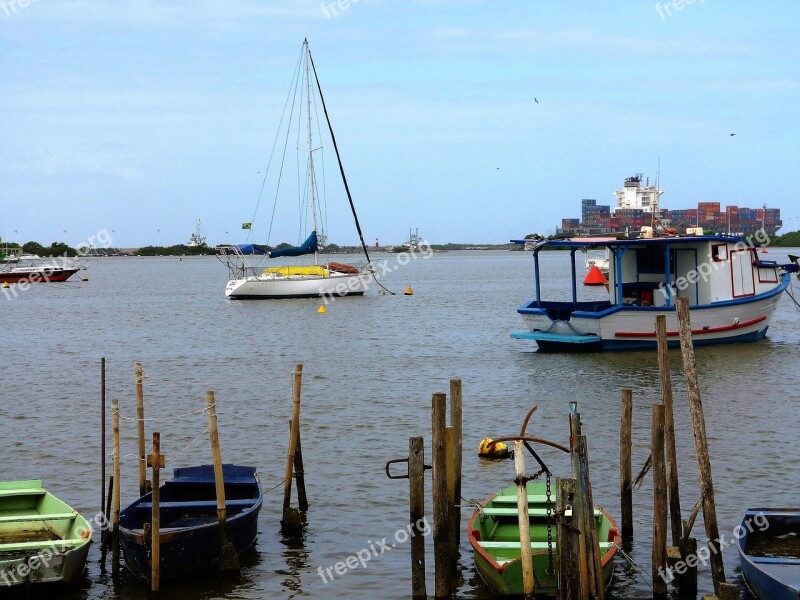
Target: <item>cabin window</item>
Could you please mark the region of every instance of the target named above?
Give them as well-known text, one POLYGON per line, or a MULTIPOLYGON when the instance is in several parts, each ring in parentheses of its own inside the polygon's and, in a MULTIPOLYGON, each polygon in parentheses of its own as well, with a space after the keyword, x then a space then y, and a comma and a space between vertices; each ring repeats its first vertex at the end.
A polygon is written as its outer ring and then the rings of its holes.
POLYGON ((724 261, 728 260, 728 249, 727 244, 714 244, 711 248, 712 260, 716 262, 724 261))
MULTIPOLYGON (((637 270, 639 274, 647 274, 664 275, 666 268, 666 259, 663 247, 649 246, 644 248, 639 249, 636 254, 637 260, 637 270)), ((670 251, 671 253, 670 267, 671 274, 675 275, 675 260, 674 251, 670 251)))

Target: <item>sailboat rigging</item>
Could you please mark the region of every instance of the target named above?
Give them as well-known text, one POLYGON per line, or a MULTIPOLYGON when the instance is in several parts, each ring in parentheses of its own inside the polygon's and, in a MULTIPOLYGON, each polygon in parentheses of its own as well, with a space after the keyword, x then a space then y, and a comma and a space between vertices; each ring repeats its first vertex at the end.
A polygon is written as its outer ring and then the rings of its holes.
POLYGON ((226 296, 233 299, 260 298, 289 298, 363 295, 371 278, 375 275, 346 177, 315 66, 306 39, 303 43, 301 58, 297 69, 303 68, 306 97, 307 127, 307 140, 306 181, 312 229, 305 241, 297 246, 274 249, 269 254, 270 259, 297 257, 314 254, 314 265, 284 265, 264 268, 252 267, 248 264, 242 247, 233 246, 226 255, 229 272, 229 279, 225 292, 226 296), (318 261, 319 244, 324 235, 318 231, 317 212, 319 200, 313 155, 314 151, 311 122, 311 70, 325 116, 334 149, 336 153, 339 169, 366 261, 363 265, 357 266, 333 262, 320 265, 318 261))

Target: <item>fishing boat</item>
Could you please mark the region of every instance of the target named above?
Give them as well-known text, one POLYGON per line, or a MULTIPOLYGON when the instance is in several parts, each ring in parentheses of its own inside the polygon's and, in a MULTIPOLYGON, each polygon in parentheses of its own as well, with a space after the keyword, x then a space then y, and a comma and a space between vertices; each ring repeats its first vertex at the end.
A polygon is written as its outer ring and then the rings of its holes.
MULTIPOLYGON (((179 579, 216 569, 220 560, 221 548, 213 465, 203 465, 175 469, 173 478, 160 486, 160 576, 162 580, 179 579)), ((224 464, 223 468, 226 514, 226 534, 237 555, 252 547, 256 540, 258 515, 263 503, 263 495, 255 467, 224 464)), ((151 570, 149 562, 151 540, 145 532, 145 524, 150 523, 152 512, 152 493, 148 493, 120 511, 120 543, 126 567, 135 575, 145 579, 149 577, 151 570)))
MULTIPOLYGON (((468 538, 473 551, 476 568, 483 579, 497 595, 523 595, 523 583, 516 486, 510 486, 499 491, 491 496, 475 511, 468 524, 468 538)), ((527 482, 531 545, 535 579, 537 583, 536 594, 555 596, 557 589, 557 557, 555 515, 555 499, 548 505, 545 483, 527 482)), ((600 543, 602 574, 605 585, 609 584, 613 571, 613 560, 621 537, 614 521, 603 509, 594 508, 594 521, 600 543)))
MULTIPOLYGON (((679 331, 675 306, 677 298, 688 298, 691 316, 693 341, 696 346, 759 340, 766 335, 779 298, 790 284, 790 274, 799 272, 798 260, 784 265, 761 259, 755 244, 751 240, 729 235, 706 235, 692 228, 685 235, 661 234, 646 226, 636 238, 577 238, 544 240, 533 249, 535 296, 517 309, 529 330, 510 334, 514 338, 536 341, 541 351, 591 351, 656 348, 654 317, 661 314, 666 315, 668 342, 671 347, 679 346, 679 331), (544 299, 540 270, 540 252, 546 249, 564 250, 572 262, 564 272, 571 273, 571 297, 557 300, 544 299), (604 286, 595 287, 588 299, 578 300, 575 258, 576 250, 605 249, 609 257, 607 290, 604 286)), ((526 240, 511 240, 523 245, 526 240)))
POLYGON ((0 587, 55 582, 71 583, 83 573, 92 535, 92 526, 75 510, 43 488, 40 480, 24 480, 20 481, 0 482, 0 587))
POLYGON ((26 254, 7 256, 0 264, 0 283, 15 283, 25 281, 32 282, 64 282, 81 269, 81 265, 65 259, 59 260, 55 258, 45 260, 38 255, 26 254))
MULTIPOLYGON (((231 253, 225 255, 230 277, 224 293, 230 299, 268 299, 349 296, 364 295, 374 273, 341 161, 314 63, 308 45, 308 41, 304 39, 301 55, 293 83, 302 79, 305 85, 294 87, 289 94, 298 101, 305 113, 307 125, 304 163, 305 177, 303 185, 298 187, 300 209, 298 213, 307 216, 300 228, 308 227, 305 240, 297 246, 279 247, 267 253, 269 259, 295 259, 299 257, 313 257, 313 262, 280 264, 274 266, 252 265, 249 259, 253 257, 233 245, 231 253), (366 261, 358 266, 338 263, 321 264, 318 255, 324 244, 325 234, 319 228, 325 221, 319 207, 327 204, 318 186, 314 155, 320 148, 314 146, 312 138, 312 109, 320 103, 327 122, 331 141, 337 157, 339 169, 366 261), (311 82, 312 74, 316 86, 312 89, 311 82)), ((242 225, 252 233, 252 221, 242 225)))
POLYGON ((754 596, 761 600, 800 600, 800 508, 751 508, 746 511, 740 527, 737 531, 741 570, 746 583, 754 596))

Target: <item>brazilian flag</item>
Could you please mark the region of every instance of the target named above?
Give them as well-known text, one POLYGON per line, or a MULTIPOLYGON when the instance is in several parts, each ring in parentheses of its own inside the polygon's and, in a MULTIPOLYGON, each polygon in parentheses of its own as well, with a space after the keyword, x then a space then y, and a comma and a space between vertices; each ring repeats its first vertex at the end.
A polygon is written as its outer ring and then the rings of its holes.
POLYGON ((252 223, 250 222, 246 222, 248 223, 242 223, 242 229, 245 230, 250 230, 252 227, 252 223))

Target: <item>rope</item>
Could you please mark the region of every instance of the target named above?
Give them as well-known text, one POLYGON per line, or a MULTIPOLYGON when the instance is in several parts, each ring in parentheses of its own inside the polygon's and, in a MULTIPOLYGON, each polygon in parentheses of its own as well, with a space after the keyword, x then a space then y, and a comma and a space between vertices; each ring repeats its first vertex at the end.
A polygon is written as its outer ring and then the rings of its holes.
MULTIPOLYGON (((207 412, 210 407, 208 406, 201 410, 185 413, 178 415, 154 417, 145 417, 140 419, 134 416, 127 416, 120 414, 120 418, 123 420, 134 421, 164 421, 175 420, 189 416, 199 415, 207 412)), ((212 406, 216 407, 216 403, 212 406)))
POLYGON ((284 485, 285 480, 281 480, 278 484, 269 489, 264 491, 264 494, 267 494, 273 491, 283 485, 284 485))
MULTIPOLYGON (((207 428, 194 438, 181 450, 169 456, 165 456, 165 460, 171 460, 180 455, 184 453, 192 445, 199 439, 209 432, 209 428, 207 428)), ((141 461, 146 462, 146 458, 139 457, 137 453, 126 453, 128 454, 121 455, 120 459, 125 458, 135 458, 141 461)), ((109 456, 113 456, 113 452, 107 455, 109 456)))
POLYGON ((653 589, 651 583, 652 580, 646 572, 640 567, 636 563, 631 556, 630 556, 617 544, 616 546, 617 550, 623 557, 634 569, 639 575, 644 583, 650 588, 652 593, 653 589))

